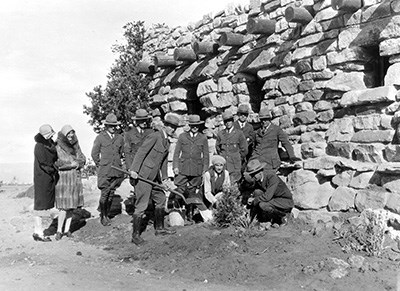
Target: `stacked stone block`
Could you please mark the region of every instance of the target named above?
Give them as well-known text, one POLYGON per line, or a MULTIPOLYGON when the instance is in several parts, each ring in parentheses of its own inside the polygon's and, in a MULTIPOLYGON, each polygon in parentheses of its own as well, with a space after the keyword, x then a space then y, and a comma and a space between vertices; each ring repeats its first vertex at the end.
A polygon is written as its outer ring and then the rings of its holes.
POLYGON ((170 28, 164 25, 154 25, 147 33, 145 45, 147 60, 158 53, 172 55, 176 48, 192 49, 194 42, 206 42, 218 44, 218 50, 214 53, 198 55, 194 62, 176 62, 175 67, 158 67, 149 88, 153 107, 161 107, 164 113, 173 112, 185 117, 187 110, 186 101, 191 98, 198 98, 204 111, 209 113, 208 127, 214 129, 221 122, 216 116, 228 107, 235 112, 238 104, 249 104, 253 109, 268 108, 273 116, 272 122, 283 128, 289 135, 297 154, 303 158, 302 168, 289 174, 287 181, 294 194, 296 206, 300 209, 322 209, 332 211, 362 210, 368 207, 384 207, 399 214, 400 188, 400 154, 398 130, 400 101, 400 8, 399 1, 364 0, 362 6, 354 11, 341 10, 333 7, 330 0, 251 0, 247 6, 229 6, 222 11, 204 16, 201 20, 186 27, 170 28), (249 19, 275 21, 275 32, 269 35, 248 33, 246 25, 249 19), (310 16, 291 22, 286 19, 285 11, 306 8, 310 16), (251 94, 256 84, 260 86, 261 101, 251 94), (220 42, 223 35, 224 41, 233 36, 236 42, 233 46, 220 42), (378 58, 386 58, 385 68, 377 66, 378 58), (196 88, 194 96, 187 93, 189 86, 196 88), (377 81, 380 73, 386 73, 383 79, 377 81))

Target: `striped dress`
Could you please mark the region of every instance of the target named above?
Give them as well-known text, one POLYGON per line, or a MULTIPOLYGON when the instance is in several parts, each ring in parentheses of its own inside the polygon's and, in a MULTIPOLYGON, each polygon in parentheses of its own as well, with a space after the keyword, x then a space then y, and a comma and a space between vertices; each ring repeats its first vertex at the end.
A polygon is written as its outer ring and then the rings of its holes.
POLYGON ((58 167, 60 177, 55 189, 55 203, 57 208, 65 210, 72 209, 83 206, 84 202, 83 191, 80 168, 81 169, 85 163, 86 159, 81 151, 78 143, 77 142, 73 145, 70 144, 63 134, 59 133, 57 144, 58 161, 55 163, 58 167), (72 165, 73 160, 79 163, 78 167, 72 165))

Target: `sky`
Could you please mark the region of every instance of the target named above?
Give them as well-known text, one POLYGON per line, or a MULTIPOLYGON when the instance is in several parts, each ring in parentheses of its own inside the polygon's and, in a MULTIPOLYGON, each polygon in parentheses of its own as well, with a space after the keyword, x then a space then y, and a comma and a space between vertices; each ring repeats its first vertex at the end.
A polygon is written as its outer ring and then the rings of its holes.
POLYGON ((141 20, 148 26, 154 23, 164 23, 172 27, 188 24, 202 19, 204 14, 220 11, 232 3, 239 4, 249 4, 250 0, 204 0, 198 1, 178 0, 35 0, 9 0, 0 2, 0 105, 0 131, 3 137, 0 143, 0 163, 33 163, 33 149, 35 144, 33 138, 42 124, 49 123, 57 133, 63 125, 70 124, 76 131, 84 154, 89 157, 95 134, 88 122, 88 116, 83 113, 83 104, 91 105, 85 94, 98 85, 105 86, 107 74, 116 57, 111 51, 112 45, 122 41, 123 27, 126 23, 141 20))

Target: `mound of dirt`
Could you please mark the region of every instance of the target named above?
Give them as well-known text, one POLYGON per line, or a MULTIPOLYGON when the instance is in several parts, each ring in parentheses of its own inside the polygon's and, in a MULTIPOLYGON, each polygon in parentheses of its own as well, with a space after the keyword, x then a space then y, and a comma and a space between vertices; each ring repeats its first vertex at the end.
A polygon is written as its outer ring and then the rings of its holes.
POLYGON ((297 290, 301 289, 314 290, 331 289, 334 285, 339 290, 348 290, 355 286, 367 290, 381 290, 383 286, 388 290, 395 288, 398 262, 391 262, 386 258, 367 258, 363 266, 353 267, 347 263, 351 255, 345 253, 337 243, 333 242, 334 235, 332 230, 324 229, 323 225, 317 229, 298 220, 293 220, 286 226, 266 231, 259 231, 254 229, 216 228, 206 224, 198 224, 177 228, 177 234, 163 237, 155 236, 151 224, 142 236, 148 243, 140 248, 130 242, 131 232, 131 216, 119 215, 113 219, 111 227, 102 227, 97 219, 89 220, 86 226, 75 233, 75 240, 99 246, 115 255, 115 259, 126 264, 139 264, 142 268, 155 270, 173 278, 185 278, 203 282, 220 283, 229 286, 242 286, 246 288, 259 289, 297 290), (343 262, 344 267, 336 262, 343 262))

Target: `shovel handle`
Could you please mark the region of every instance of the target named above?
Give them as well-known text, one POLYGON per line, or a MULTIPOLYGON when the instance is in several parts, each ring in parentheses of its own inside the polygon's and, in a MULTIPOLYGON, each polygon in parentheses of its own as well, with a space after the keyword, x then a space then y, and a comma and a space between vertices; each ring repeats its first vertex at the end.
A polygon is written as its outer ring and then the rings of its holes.
MULTIPOLYGON (((153 181, 147 179, 140 176, 138 176, 137 179, 142 181, 151 185, 162 189, 165 190, 163 185, 161 185, 153 181)), ((186 198, 179 192, 175 190, 171 189, 168 190, 168 191, 180 197, 181 197, 185 204, 186 204, 186 198)), ((110 167, 116 170, 129 176, 130 176, 130 172, 123 169, 115 166, 112 166, 110 167)))

